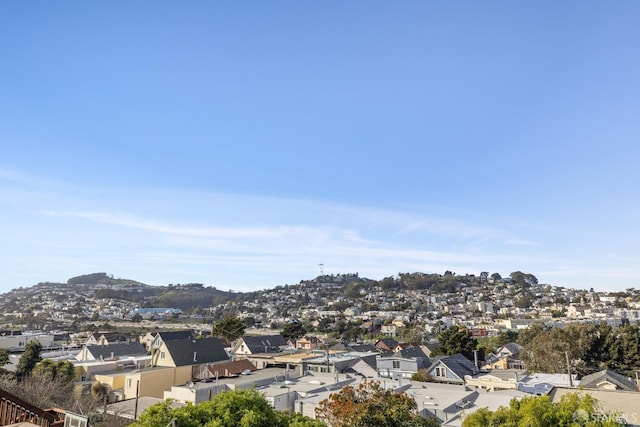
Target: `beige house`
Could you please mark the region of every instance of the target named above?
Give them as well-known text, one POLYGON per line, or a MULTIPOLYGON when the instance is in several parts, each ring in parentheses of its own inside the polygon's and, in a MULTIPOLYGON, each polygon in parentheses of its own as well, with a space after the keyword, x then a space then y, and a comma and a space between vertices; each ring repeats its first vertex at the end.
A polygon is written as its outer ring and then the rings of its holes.
POLYGON ((181 381, 177 380, 175 368, 167 367, 156 367, 143 370, 131 372, 125 376, 123 389, 124 393, 124 399, 130 399, 139 396, 146 396, 150 397, 163 398, 164 391, 170 389, 173 385, 182 383, 187 381, 181 381))
POLYGON ((465 384, 469 386, 484 390, 491 391, 509 389, 517 390, 519 381, 526 377, 527 372, 523 370, 514 370, 498 369, 490 372, 481 374, 477 376, 467 375, 465 377, 465 384))
POLYGON ((575 318, 589 315, 592 311, 592 307, 585 305, 570 305, 567 309, 567 317, 575 318))
POLYGON ((151 346, 158 332, 148 332, 140 335, 138 339, 141 344, 149 351, 151 351, 151 346))
POLYGON ((495 354, 491 353, 488 354, 482 367, 484 369, 494 370, 503 369, 524 369, 524 364, 520 359, 520 353, 523 347, 513 341, 499 348, 495 354))
POLYGON ((296 340, 296 349, 301 350, 312 350, 317 348, 322 345, 322 341, 318 337, 310 336, 306 336, 296 340))
POLYGON ((196 338, 191 330, 178 330, 176 331, 171 331, 151 332, 144 335, 140 338, 140 342, 150 351, 154 350, 160 347, 160 344, 165 341, 186 340, 192 340, 196 338))
POLYGON ((95 374, 95 380, 108 388, 110 392, 110 401, 115 401, 131 399, 142 396, 161 398, 163 397, 163 391, 170 388, 174 379, 174 368, 149 368, 141 370, 117 371, 95 374))
POLYGON ((161 343, 159 347, 152 356, 152 365, 160 367, 171 367, 175 369, 174 378, 174 384, 180 384, 185 383, 193 379, 202 379, 203 372, 208 379, 208 367, 216 363, 229 361, 230 359, 219 340, 216 338, 205 338, 201 339, 167 341, 161 343))
POLYGON ((207 379, 211 374, 208 368, 216 363, 228 361, 229 357, 220 343, 216 338, 165 341, 151 356, 151 366, 143 369, 116 370, 95 375, 95 379, 109 388, 114 396, 114 400, 129 399, 142 396, 164 398, 164 390, 169 390, 172 386, 185 384, 195 379, 200 379, 204 372, 207 379))
POLYGON ((150 356, 146 355, 144 356, 96 360, 75 361, 74 364, 77 381, 90 381, 96 378, 96 375, 105 373, 130 371, 136 369, 142 369, 148 367, 150 363, 150 356))
POLYGON ((115 332, 109 333, 101 333, 97 332, 89 335, 87 339, 84 344, 87 345, 99 345, 104 346, 117 343, 122 343, 127 342, 131 340, 129 336, 119 333, 115 332))

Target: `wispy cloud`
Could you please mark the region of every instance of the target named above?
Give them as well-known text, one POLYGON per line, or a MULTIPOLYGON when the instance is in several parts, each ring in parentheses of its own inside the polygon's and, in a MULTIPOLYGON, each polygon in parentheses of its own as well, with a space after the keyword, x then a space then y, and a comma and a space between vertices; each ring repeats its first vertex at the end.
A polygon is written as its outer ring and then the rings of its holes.
POLYGON ((0 166, 0 180, 20 187, 32 190, 38 189, 52 191, 50 190, 59 191, 64 191, 78 188, 74 186, 54 179, 44 178, 37 175, 31 174, 0 166))
POLYGON ((511 239, 506 241, 505 242, 506 245, 515 246, 535 246, 533 247, 541 246, 541 243, 532 241, 524 240, 511 239))
MULTIPOLYGON (((12 267, 26 269, 13 275, 23 278, 36 262, 43 269, 68 272, 69 277, 95 269, 154 283, 197 281, 242 286, 272 285, 303 278, 318 272, 317 264, 324 263, 326 272, 359 272, 366 277, 377 278, 410 271, 476 273, 493 270, 507 275, 510 271, 521 270, 571 280, 577 273, 571 268, 564 270, 552 267, 559 263, 557 255, 540 249, 548 246, 544 235, 527 229, 526 225, 510 226, 444 215, 435 215, 423 207, 385 208, 311 200, 185 191, 177 189, 89 189, 66 187, 46 187, 47 180, 19 176, 5 170, 0 179, 10 179, 35 189, 30 193, 29 210, 40 215, 23 215, 23 209, 12 209, 24 202, 10 197, 3 198, 5 236, 12 236, 12 267)), ((634 277, 632 272, 625 270, 624 277, 634 277)), ((573 265, 568 257, 564 265, 573 265)))

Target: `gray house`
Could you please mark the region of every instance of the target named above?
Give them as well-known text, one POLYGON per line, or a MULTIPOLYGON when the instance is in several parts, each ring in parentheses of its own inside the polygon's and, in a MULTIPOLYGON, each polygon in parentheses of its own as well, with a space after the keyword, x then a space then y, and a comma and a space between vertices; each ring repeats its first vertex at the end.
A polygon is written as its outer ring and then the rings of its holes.
POLYGON ((464 384, 466 375, 472 376, 477 374, 477 369, 473 363, 460 353, 453 354, 455 355, 434 358, 431 365, 428 369, 427 373, 433 382, 439 382, 455 384, 464 384))
POLYGON ((421 369, 428 368, 431 364, 430 360, 420 347, 410 347, 399 351, 387 356, 378 356, 376 362, 377 366, 378 376, 384 378, 410 378, 421 369))
POLYGON ((267 336, 245 336, 239 339, 231 352, 235 355, 250 355, 270 353, 279 353, 288 348, 287 341, 280 335, 269 335, 267 336))
POLYGON ((117 343, 106 346, 98 345, 87 345, 83 347, 81 351, 77 354, 75 359, 79 361, 100 360, 113 360, 123 358, 145 356, 149 354, 146 349, 142 344, 131 342, 124 343, 117 343))
POLYGON ((580 384, 581 388, 590 389, 615 390, 638 391, 638 385, 635 380, 607 369, 585 376, 581 379, 580 384))

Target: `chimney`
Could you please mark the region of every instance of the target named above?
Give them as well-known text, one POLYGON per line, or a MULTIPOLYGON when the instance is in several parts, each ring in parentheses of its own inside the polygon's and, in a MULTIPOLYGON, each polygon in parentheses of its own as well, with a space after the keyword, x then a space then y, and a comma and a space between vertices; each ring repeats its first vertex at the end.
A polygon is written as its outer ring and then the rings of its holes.
POLYGON ((197 360, 197 352, 194 351, 193 356, 193 361, 196 362, 197 360))

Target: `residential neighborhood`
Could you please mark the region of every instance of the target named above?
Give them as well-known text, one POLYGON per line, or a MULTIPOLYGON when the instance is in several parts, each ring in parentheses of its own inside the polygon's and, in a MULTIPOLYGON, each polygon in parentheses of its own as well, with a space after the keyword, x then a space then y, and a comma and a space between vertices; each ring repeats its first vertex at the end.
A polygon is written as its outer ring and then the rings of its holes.
MULTIPOLYGON (((465 416, 483 407, 496 409, 524 396, 547 395, 557 399, 569 390, 605 396, 602 410, 628 414, 627 425, 635 425, 632 416, 640 405, 638 370, 635 375, 606 368, 580 376, 567 365, 567 372, 540 372, 527 365, 523 346, 512 340, 489 349, 476 345, 537 328, 559 331, 576 325, 639 326, 640 292, 630 288, 625 294, 570 289, 537 284, 531 277, 524 281, 518 272, 507 280, 483 273, 477 276, 438 275, 438 285, 416 290, 416 274, 378 282, 360 278, 355 274, 321 277, 292 286, 285 286, 234 299, 217 306, 192 309, 161 307, 150 311, 143 301, 94 297, 104 285, 73 286, 49 284, 13 291, 4 297, 5 307, 19 296, 25 307, 4 312, 0 347, 11 352, 11 370, 31 340, 41 344, 43 357, 74 363, 77 393, 88 393, 97 383, 105 390, 107 403, 103 411, 134 421, 149 405, 169 399, 176 405, 198 404, 226 390, 259 389, 273 408, 314 418, 319 403, 345 386, 373 380, 390 389, 409 394, 416 402, 419 415, 434 418, 444 426, 461 426, 465 416), (474 351, 442 354, 444 331, 465 331, 474 344, 474 351), (242 335, 232 340, 213 334, 217 316, 232 316, 245 325, 242 335), (292 324, 303 330, 297 337, 284 337, 292 324), (605 392, 622 394, 625 398, 611 399, 605 392)), ((144 286, 127 284, 109 286, 110 291, 144 293, 144 286)))

